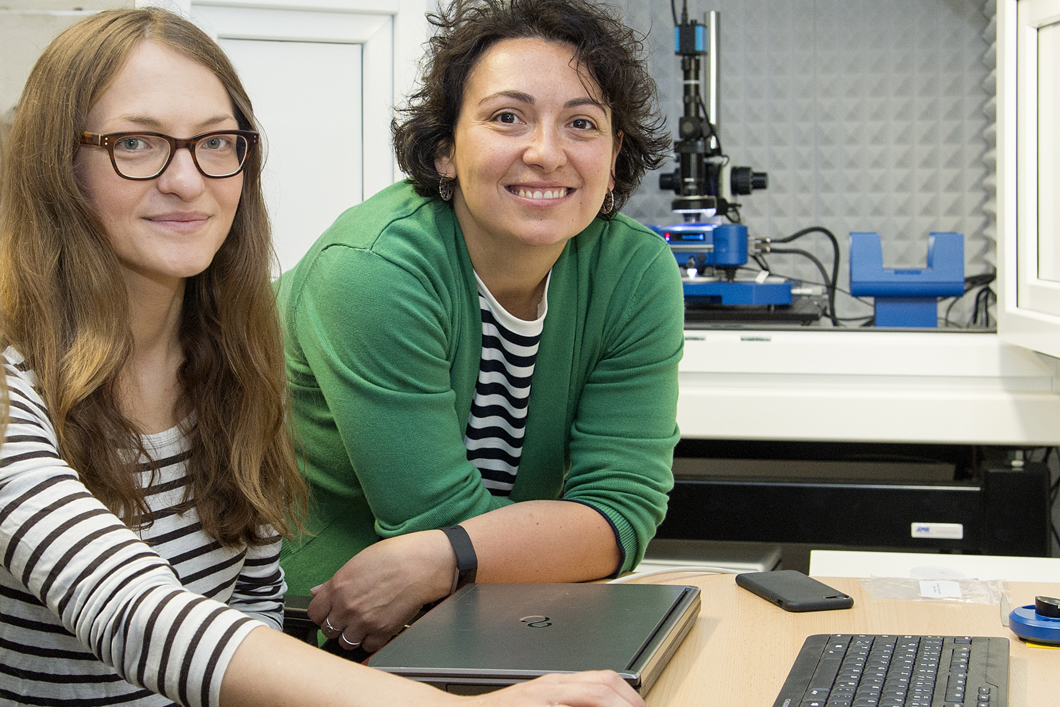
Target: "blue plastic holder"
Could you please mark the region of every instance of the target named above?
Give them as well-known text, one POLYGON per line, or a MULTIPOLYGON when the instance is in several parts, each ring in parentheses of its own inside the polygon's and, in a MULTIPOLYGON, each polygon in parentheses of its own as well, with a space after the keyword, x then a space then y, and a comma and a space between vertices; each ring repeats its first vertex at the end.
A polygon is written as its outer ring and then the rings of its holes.
POLYGON ((1011 630, 1022 639, 1049 645, 1060 645, 1060 619, 1043 616, 1037 613, 1034 604, 1016 608, 1009 613, 1009 625, 1011 630))
POLYGON ((879 234, 874 232, 851 232, 850 237, 850 270, 851 292, 856 296, 870 296, 875 298, 875 323, 877 327, 935 328, 938 320, 937 301, 939 297, 956 297, 964 294, 964 254, 962 234, 951 232, 934 232, 929 235, 926 269, 888 269, 883 267, 882 248, 879 234))

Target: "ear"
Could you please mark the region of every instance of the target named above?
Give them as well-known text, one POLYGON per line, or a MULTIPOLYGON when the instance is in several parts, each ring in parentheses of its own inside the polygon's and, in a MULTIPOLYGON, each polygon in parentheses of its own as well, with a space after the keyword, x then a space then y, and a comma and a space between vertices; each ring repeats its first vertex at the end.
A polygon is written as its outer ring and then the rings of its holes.
POLYGON ((613 190, 615 183, 614 175, 618 156, 622 146, 624 135, 620 130, 615 138, 614 143, 608 188, 609 190, 613 190))
POLYGON ((451 145, 440 145, 434 162, 435 168, 440 175, 447 178, 455 179, 456 175, 456 168, 452 155, 453 151, 451 145))

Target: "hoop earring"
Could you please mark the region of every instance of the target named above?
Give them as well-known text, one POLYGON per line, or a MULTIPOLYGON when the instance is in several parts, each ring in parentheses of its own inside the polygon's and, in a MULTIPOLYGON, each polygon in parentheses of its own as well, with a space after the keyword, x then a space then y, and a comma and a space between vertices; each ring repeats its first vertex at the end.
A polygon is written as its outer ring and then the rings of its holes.
POLYGON ((443 201, 448 202, 453 198, 454 190, 453 186, 455 181, 454 179, 447 177, 442 177, 438 186, 439 196, 443 201))
POLYGON ((606 196, 599 213, 606 215, 609 214, 614 210, 615 200, 613 190, 609 189, 606 196))

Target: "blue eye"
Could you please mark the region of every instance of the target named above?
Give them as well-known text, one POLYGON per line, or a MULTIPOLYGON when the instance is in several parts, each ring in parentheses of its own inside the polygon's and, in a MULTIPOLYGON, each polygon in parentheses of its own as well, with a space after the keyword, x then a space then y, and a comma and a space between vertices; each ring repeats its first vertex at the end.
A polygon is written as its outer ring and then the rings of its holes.
POLYGON ((141 137, 137 136, 128 136, 121 139, 116 145, 116 148, 127 151, 137 151, 149 147, 149 143, 141 137))
POLYGON ((226 136, 216 135, 218 136, 212 136, 203 140, 199 143, 198 148, 209 150, 221 150, 229 148, 232 145, 230 139, 226 136))

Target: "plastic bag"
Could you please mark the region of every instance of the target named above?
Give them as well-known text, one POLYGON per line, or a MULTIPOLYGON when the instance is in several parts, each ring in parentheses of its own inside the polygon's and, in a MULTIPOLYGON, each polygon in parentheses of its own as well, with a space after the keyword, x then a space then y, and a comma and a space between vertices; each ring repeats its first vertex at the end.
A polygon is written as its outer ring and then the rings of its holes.
POLYGON ((936 601, 966 603, 999 604, 1004 594, 1003 582, 999 580, 983 580, 963 578, 937 578, 933 579, 915 578, 874 577, 858 581, 874 599, 918 601, 936 601))

